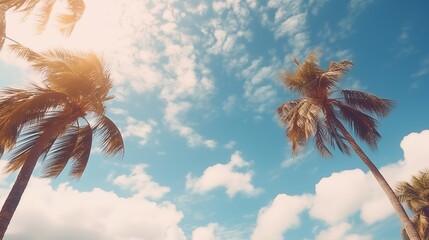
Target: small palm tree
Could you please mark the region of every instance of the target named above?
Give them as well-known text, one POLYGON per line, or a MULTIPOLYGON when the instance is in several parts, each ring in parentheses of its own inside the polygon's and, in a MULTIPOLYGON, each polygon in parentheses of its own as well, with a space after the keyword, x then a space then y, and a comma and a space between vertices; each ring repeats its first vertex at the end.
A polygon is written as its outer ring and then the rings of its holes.
MULTIPOLYGON (((400 182, 395 190, 396 194, 401 202, 406 204, 411 211, 415 214, 411 219, 419 235, 422 240, 429 240, 429 170, 424 172, 420 172, 417 176, 413 176, 410 182, 400 182)), ((409 238, 404 228, 402 232, 403 239, 408 240, 409 238)))
POLYGON ((113 97, 107 95, 112 85, 108 72, 98 57, 94 54, 74 53, 63 50, 51 51, 39 54, 19 45, 11 45, 14 51, 31 63, 32 67, 44 76, 43 86, 33 85, 32 89, 23 89, 9 88, 5 90, 0 98, 0 158, 5 151, 10 152, 11 158, 6 168, 7 172, 19 171, 17 178, 0 212, 0 239, 2 239, 35 167, 39 159, 43 166, 43 177, 57 177, 63 170, 70 161, 71 165, 69 174, 73 177, 79 178, 85 170, 89 157, 94 133, 99 135, 103 152, 108 155, 123 154, 124 144, 120 132, 114 123, 106 116, 104 103, 113 97))
POLYGON ((284 103, 278 107, 277 112, 283 125, 286 129, 286 136, 291 141, 294 154, 314 136, 314 144, 324 158, 332 155, 328 147, 336 147, 342 152, 350 156, 350 146, 368 167, 386 194, 400 218, 411 239, 419 239, 414 227, 392 189, 377 168, 359 146, 341 121, 345 121, 354 131, 357 136, 375 150, 380 136, 377 130, 377 121, 368 114, 373 114, 379 117, 385 117, 393 107, 393 102, 386 99, 381 99, 371 94, 354 90, 345 90, 337 91, 337 87, 344 74, 352 68, 352 61, 331 62, 326 70, 321 68, 318 64, 318 55, 316 51, 312 51, 301 65, 294 56, 292 59, 297 66, 296 72, 286 71, 281 79, 286 89, 299 93, 302 98, 284 103))
MULTIPOLYGON (((5 17, 5 13, 9 10, 17 12, 22 12, 26 16, 30 15, 37 8, 39 12, 37 15, 38 16, 37 23, 37 32, 40 33, 44 31, 46 27, 50 17, 53 8, 57 0, 0 0, 0 50, 2 47, 4 42, 6 25, 5 17)), ((83 0, 67 0, 68 8, 68 12, 58 16, 59 29, 64 35, 69 36, 72 32, 76 24, 82 16, 85 9, 85 5, 83 0)))

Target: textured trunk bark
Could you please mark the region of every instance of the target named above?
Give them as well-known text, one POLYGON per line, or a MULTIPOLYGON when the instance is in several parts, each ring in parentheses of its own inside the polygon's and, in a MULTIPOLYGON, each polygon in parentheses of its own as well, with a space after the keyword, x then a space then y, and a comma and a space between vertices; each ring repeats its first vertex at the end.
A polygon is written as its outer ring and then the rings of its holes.
POLYGON ((337 126, 350 144, 353 149, 361 159, 367 166, 387 196, 397 214, 398 214, 399 218, 405 229, 407 234, 411 240, 421 240, 415 228, 403 207, 396 195, 388 183, 378 169, 358 145, 354 139, 344 126, 339 120, 334 117, 334 122, 335 120, 337 126))

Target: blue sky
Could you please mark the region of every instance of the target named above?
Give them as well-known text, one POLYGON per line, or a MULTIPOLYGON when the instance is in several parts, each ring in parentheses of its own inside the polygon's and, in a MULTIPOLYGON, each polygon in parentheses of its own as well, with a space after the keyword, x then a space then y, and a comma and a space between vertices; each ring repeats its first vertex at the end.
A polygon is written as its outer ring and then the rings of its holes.
MULTIPOLYGON (((334 151, 333 159, 323 159, 310 144, 299 155, 294 157, 275 113, 277 106, 298 96, 284 90, 278 79, 282 71, 293 67, 290 57, 294 55, 300 60, 316 47, 322 54, 321 65, 326 66, 330 62, 348 58, 354 62, 354 68, 343 80, 340 87, 365 91, 394 100, 397 106, 388 117, 380 120, 379 130, 382 135, 378 151, 372 152, 362 145, 392 186, 427 168, 429 156, 429 113, 427 106, 429 95, 428 3, 421 1, 355 0, 302 0, 140 1, 86 0, 86 11, 71 37, 66 39, 57 32, 53 21, 42 35, 35 35, 31 17, 22 23, 18 14, 9 13, 7 17, 7 35, 37 51, 58 47, 80 50, 92 50, 100 53, 111 68, 115 99, 108 103, 108 114, 120 128, 125 139, 126 152, 123 160, 110 159, 100 154, 98 146, 94 145, 89 165, 79 182, 64 175, 53 180, 39 178, 36 172, 10 225, 7 239, 96 239, 129 240, 134 239, 157 240, 278 240, 287 239, 350 240, 400 239, 401 224, 372 176, 356 156, 349 157, 334 151)), ((27 87, 32 82, 40 82, 40 77, 6 48, 0 55, 1 86, 27 87)), ((0 175, 0 201, 4 199, 15 176, 0 175)), ((63 9, 60 2, 54 9, 54 13, 63 9)), ((7 154, 0 162, 3 167, 7 160, 7 154)))

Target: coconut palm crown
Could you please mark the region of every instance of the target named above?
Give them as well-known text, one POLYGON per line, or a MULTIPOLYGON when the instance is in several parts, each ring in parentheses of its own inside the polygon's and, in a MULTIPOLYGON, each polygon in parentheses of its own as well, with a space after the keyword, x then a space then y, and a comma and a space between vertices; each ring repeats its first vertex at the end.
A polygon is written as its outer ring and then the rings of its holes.
POLYGON ((354 90, 338 90, 338 86, 343 77, 353 66, 352 62, 347 60, 330 63, 326 70, 319 66, 318 52, 313 50, 301 64, 295 57, 291 58, 298 68, 294 71, 287 71, 282 75, 281 80, 286 89, 298 93, 301 98, 283 103, 278 107, 277 112, 281 122, 285 128, 286 136, 291 143, 293 153, 297 154, 301 148, 313 138, 316 147, 323 157, 333 156, 330 148, 336 148, 349 156, 352 148, 368 167, 386 194, 412 239, 419 239, 418 235, 401 204, 392 189, 374 164, 363 151, 343 124, 344 122, 354 131, 355 135, 373 149, 377 149, 377 143, 380 138, 380 134, 377 130, 377 120, 372 116, 386 117, 394 105, 391 100, 378 98, 377 96, 365 92, 354 90))
POLYGON ((65 168, 67 164, 71 162, 69 174, 73 177, 79 178, 85 170, 89 158, 94 134, 100 137, 102 151, 109 156, 117 154, 123 156, 124 144, 120 131, 113 122, 106 116, 104 103, 111 98, 108 93, 112 85, 108 70, 104 66, 102 61, 94 53, 76 53, 63 50, 50 51, 43 53, 37 53, 20 45, 12 45, 11 48, 30 63, 32 67, 44 77, 42 86, 36 85, 29 89, 6 88, 0 96, 0 157, 6 152, 10 152, 10 160, 5 170, 9 172, 19 171, 17 179, 0 213, 0 240, 3 235, 16 208, 36 164, 40 160, 42 164, 44 177, 57 177, 65 168))
MULTIPOLYGON (((421 171, 417 176, 413 176, 410 182, 400 182, 395 190, 395 192, 401 202, 405 203, 408 207, 415 215, 411 219, 417 231, 421 238, 425 240, 429 239, 429 171, 421 171)), ((408 240, 409 238, 404 228, 402 232, 403 239, 408 240)))

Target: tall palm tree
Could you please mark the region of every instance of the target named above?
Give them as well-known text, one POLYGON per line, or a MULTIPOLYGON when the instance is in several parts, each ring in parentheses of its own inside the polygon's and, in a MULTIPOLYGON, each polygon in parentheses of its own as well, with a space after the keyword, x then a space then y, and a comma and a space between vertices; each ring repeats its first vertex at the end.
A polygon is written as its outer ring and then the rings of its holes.
MULTIPOLYGON (((0 0, 0 49, 2 48, 4 41, 6 24, 5 17, 5 13, 9 10, 23 13, 25 17, 29 15, 37 9, 38 13, 37 14, 38 17, 37 22, 37 32, 40 33, 44 31, 46 27, 50 17, 53 8, 57 0, 0 0)), ((59 29, 64 35, 69 36, 72 32, 76 24, 82 16, 85 9, 85 4, 83 0, 67 0, 68 8, 67 13, 59 14, 57 20, 59 24, 59 29)))
POLYGON ((377 120, 368 114, 373 114, 379 117, 385 117, 393 107, 393 102, 386 99, 381 99, 371 94, 354 90, 345 90, 337 91, 337 87, 344 74, 352 68, 352 61, 331 62, 326 70, 321 68, 318 63, 318 51, 312 51, 301 65, 295 57, 291 58, 298 67, 294 72, 287 71, 283 74, 281 79, 286 89, 293 91, 301 95, 300 99, 289 101, 279 106, 277 110, 281 123, 286 127, 286 135, 292 144, 292 149, 294 154, 314 136, 314 144, 323 157, 333 156, 327 146, 336 147, 342 152, 350 156, 350 146, 368 167, 386 194, 402 222, 411 239, 420 239, 411 222, 394 192, 377 168, 360 147, 341 121, 347 123, 357 136, 375 150, 380 136, 377 130, 377 120))
POLYGON ((2 239, 38 160, 43 164, 43 177, 56 177, 63 171, 67 164, 71 162, 69 175, 79 178, 85 170, 89 157, 94 133, 99 135, 103 152, 108 155, 123 154, 124 144, 120 132, 114 123, 106 116, 104 102, 112 98, 107 94, 112 85, 108 70, 94 53, 74 53, 63 50, 51 51, 39 54, 19 45, 11 45, 12 49, 17 52, 19 56, 24 58, 31 63, 32 67, 44 77, 42 86, 35 85, 30 89, 7 88, 0 98, 0 158, 5 151, 10 152, 11 158, 6 168, 7 172, 19 171, 17 178, 0 212, 0 239, 2 239))
MULTIPOLYGON (((417 176, 413 176, 410 182, 400 182, 395 190, 395 192, 401 202, 406 204, 411 211, 415 214, 411 219, 419 235, 422 240, 429 240, 429 171, 420 172, 417 176)), ((403 229, 402 233, 403 239, 407 240, 410 239, 404 229, 403 229)))

